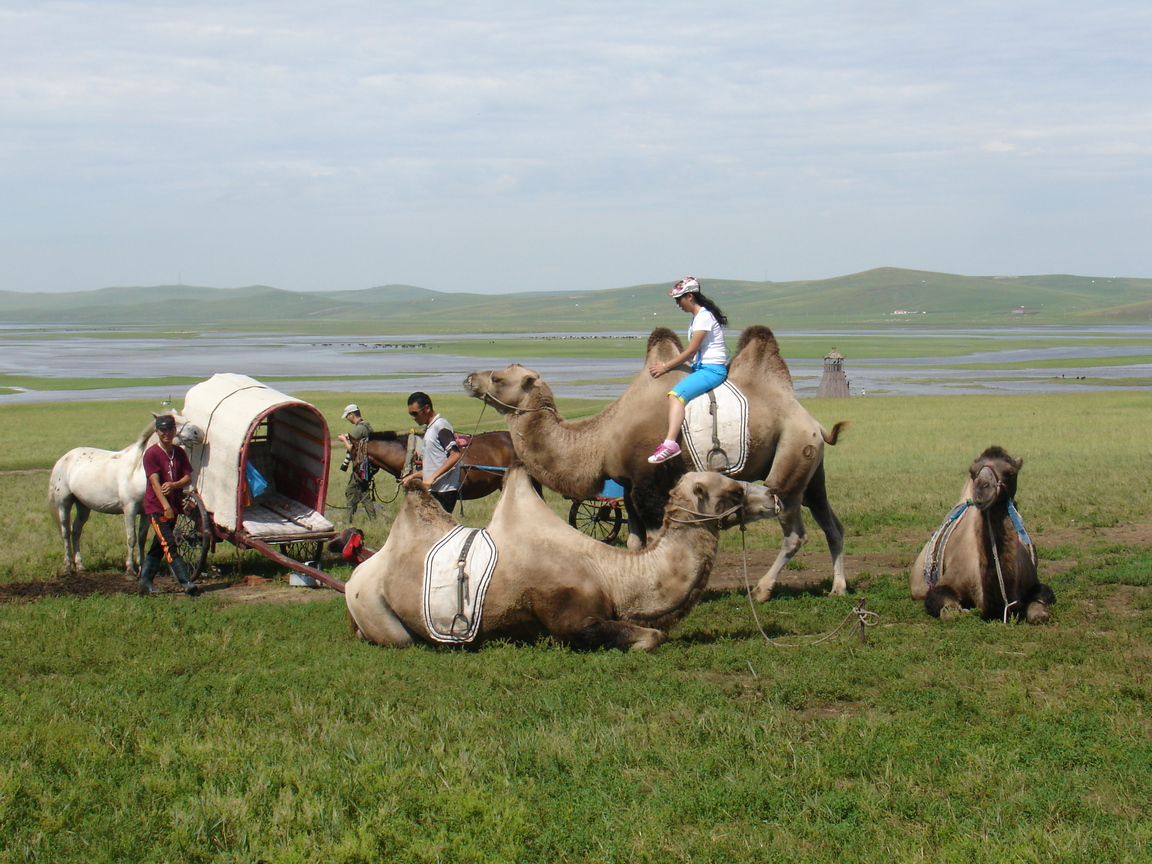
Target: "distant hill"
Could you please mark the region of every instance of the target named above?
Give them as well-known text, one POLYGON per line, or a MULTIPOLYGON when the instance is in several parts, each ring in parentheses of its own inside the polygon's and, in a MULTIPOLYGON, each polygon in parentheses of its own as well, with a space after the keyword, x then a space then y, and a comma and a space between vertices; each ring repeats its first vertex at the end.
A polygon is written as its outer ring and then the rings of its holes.
MULTIPOLYGON (((439 292, 408 285, 390 285, 350 291, 290 292, 263 285, 229 289, 187 286, 123 287, 60 294, 0 292, 0 318, 7 323, 86 326, 209 327, 221 329, 304 329, 317 332, 522 332, 582 330, 650 329, 654 315, 666 324, 671 306, 666 297, 668 282, 617 288, 570 292, 535 292, 497 295, 439 292)), ((1003 324, 1022 314, 1035 324, 1146 323, 1152 320, 1152 279, 1065 276, 974 277, 894 268, 881 268, 831 279, 780 283, 701 279, 703 290, 720 304, 736 329, 757 322, 779 327, 824 326, 963 326, 1003 324)))

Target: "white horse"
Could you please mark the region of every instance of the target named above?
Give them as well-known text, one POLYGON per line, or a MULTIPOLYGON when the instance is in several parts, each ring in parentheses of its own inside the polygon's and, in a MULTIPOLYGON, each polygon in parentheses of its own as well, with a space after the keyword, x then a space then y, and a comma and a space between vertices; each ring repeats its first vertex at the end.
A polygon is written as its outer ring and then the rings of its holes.
MULTIPOLYGON (((143 531, 137 533, 136 522, 142 510, 147 480, 142 465, 143 455, 155 433, 155 418, 160 415, 153 414, 153 420, 143 428, 136 441, 119 452, 87 447, 73 448, 57 461, 50 475, 48 498, 63 540, 65 571, 78 572, 85 570, 80 553, 80 540, 83 529, 92 511, 110 514, 123 514, 127 549, 125 568, 126 576, 137 573, 142 554, 143 531), (73 507, 77 514, 72 518, 73 507)), ((203 432, 177 413, 172 412, 177 424, 177 440, 189 444, 203 443, 203 432)))

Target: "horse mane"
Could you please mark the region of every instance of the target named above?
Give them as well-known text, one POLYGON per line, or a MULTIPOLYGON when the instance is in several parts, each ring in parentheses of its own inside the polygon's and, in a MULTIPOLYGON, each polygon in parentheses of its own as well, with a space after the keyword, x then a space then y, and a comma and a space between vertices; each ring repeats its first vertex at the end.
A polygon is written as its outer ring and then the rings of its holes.
POLYGON ((146 444, 148 440, 155 432, 155 418, 140 431, 134 445, 142 448, 146 444))
POLYGON ((398 433, 395 431, 387 430, 385 431, 374 431, 369 434, 368 440, 373 441, 400 441, 402 437, 407 438, 407 433, 398 433))
POLYGON ((763 365, 767 370, 776 374, 791 384, 792 380, 788 367, 780 353, 778 343, 772 330, 764 325, 752 325, 743 331, 733 358, 734 363, 747 350, 751 361, 758 365, 763 365))

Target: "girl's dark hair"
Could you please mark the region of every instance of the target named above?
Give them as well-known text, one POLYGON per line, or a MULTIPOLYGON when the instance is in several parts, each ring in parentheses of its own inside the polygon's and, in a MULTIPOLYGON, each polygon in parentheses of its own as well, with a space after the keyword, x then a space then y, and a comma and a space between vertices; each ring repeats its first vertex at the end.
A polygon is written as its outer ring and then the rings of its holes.
POLYGON ((694 295, 697 303, 712 313, 715 317, 721 326, 728 326, 728 320, 720 308, 714 301, 707 297, 702 292, 696 291, 694 295))

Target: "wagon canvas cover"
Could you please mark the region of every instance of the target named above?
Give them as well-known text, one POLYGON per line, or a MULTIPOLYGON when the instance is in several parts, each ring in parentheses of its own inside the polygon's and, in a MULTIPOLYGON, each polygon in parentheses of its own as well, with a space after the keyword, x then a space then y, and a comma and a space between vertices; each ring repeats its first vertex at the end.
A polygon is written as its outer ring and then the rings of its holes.
POLYGON ((185 397, 184 416, 204 431, 204 443, 188 448, 194 471, 194 483, 215 525, 242 539, 245 535, 270 542, 306 539, 333 534, 334 526, 324 516, 329 466, 329 432, 324 416, 313 405, 275 390, 250 377, 223 372, 191 388, 185 397), (267 481, 268 490, 256 497, 248 487, 249 464, 267 481))

